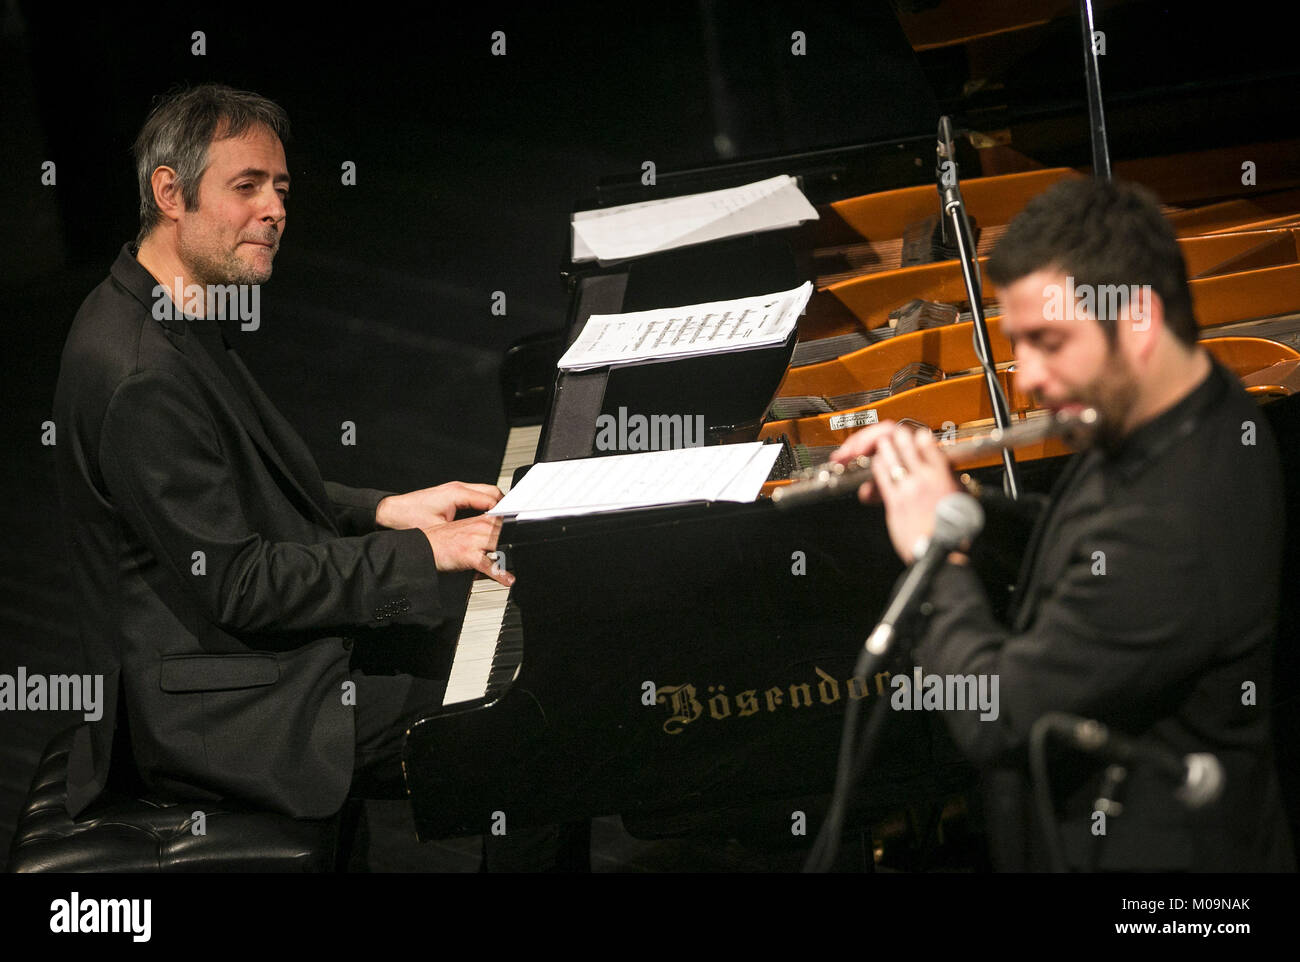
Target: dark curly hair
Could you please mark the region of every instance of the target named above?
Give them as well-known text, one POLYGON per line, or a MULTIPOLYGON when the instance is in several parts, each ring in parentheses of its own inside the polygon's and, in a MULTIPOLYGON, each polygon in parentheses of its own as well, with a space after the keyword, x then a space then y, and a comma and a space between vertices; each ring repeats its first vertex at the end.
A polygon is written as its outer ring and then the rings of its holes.
MULTIPOLYGON (((1199 337, 1182 253, 1154 194, 1137 184, 1081 178, 1063 181, 1032 200, 1009 226, 988 260, 987 275, 1002 288, 1041 269, 1054 269, 1073 278, 1076 289, 1086 285, 1097 291, 1118 289, 1122 304, 1130 287, 1148 285, 1162 300, 1167 326, 1183 344, 1193 345, 1199 337)), ((1099 308, 1096 319, 1113 344, 1116 336, 1116 317, 1108 311, 1099 308)))

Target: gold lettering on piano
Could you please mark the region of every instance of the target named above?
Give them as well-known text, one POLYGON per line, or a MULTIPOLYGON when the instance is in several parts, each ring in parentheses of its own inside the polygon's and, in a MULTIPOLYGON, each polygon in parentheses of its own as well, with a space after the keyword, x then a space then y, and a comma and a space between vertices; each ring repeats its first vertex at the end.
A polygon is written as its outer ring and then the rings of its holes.
POLYGON ((670 734, 678 734, 682 726, 694 722, 704 709, 696 697, 696 688, 688 684, 679 686, 659 686, 656 700, 660 704, 670 703, 671 707, 671 716, 663 725, 664 731, 670 734))
POLYGON ((818 685, 819 698, 823 704, 831 704, 839 699, 839 687, 838 682, 820 668, 815 666, 815 671, 822 680, 818 685))
POLYGON ((800 695, 802 695, 802 704, 807 705, 812 705, 810 686, 806 683, 790 686, 790 703, 792 708, 797 708, 801 707, 800 695))
POLYGON ((746 717, 756 713, 759 709, 756 690, 752 689, 739 693, 736 700, 738 709, 738 717, 746 717))
POLYGON ((764 690, 748 689, 731 696, 724 684, 707 685, 704 702, 700 698, 699 690, 691 683, 659 686, 656 692, 656 703, 664 706, 669 715, 662 725, 663 732, 672 735, 680 734, 684 727, 706 717, 715 721, 724 721, 752 716, 762 711, 773 713, 787 708, 796 709, 820 705, 831 706, 840 701, 846 692, 848 700, 860 700, 870 695, 873 686, 877 695, 885 693, 892 672, 879 671, 872 679, 849 678, 843 683, 814 664, 815 681, 795 681, 785 686, 773 685, 764 690))
MULTIPOLYGON (((710 716, 716 720, 721 720, 730 716, 731 712, 730 702, 725 693, 725 686, 719 685, 715 695, 709 699, 708 704, 710 716)), ((710 693, 714 692, 714 686, 709 686, 710 693)))

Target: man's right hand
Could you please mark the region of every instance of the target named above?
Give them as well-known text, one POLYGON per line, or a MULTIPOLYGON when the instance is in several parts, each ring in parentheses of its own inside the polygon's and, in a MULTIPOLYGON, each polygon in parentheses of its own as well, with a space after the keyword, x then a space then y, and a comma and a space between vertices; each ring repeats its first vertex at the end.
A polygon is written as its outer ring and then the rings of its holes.
POLYGON ((451 482, 437 486, 386 497, 379 502, 376 511, 376 522, 379 526, 396 529, 430 526, 452 522, 458 509, 489 510, 502 498, 502 493, 495 485, 451 482))
POLYGON ((901 559, 908 565, 914 561, 913 548, 922 537, 929 538, 933 532, 937 504, 943 497, 960 490, 948 461, 942 454, 932 433, 926 428, 914 429, 888 421, 866 428, 851 437, 830 456, 833 462, 844 463, 857 456, 871 457, 872 480, 859 487, 859 497, 864 503, 880 498, 884 503, 887 523, 892 542, 901 559))
MULTIPOLYGON (((844 464, 859 456, 872 457, 876 454, 882 439, 887 439, 893 435, 898 424, 890 419, 863 428, 853 434, 827 458, 830 462, 844 464)), ((864 503, 878 503, 882 501, 879 486, 868 480, 859 487, 858 497, 864 503)))
POLYGON ((429 539, 438 571, 478 571, 508 587, 514 584, 515 576, 501 567, 499 557, 489 557, 489 552, 494 552, 502 525, 501 517, 484 515, 420 528, 429 539))

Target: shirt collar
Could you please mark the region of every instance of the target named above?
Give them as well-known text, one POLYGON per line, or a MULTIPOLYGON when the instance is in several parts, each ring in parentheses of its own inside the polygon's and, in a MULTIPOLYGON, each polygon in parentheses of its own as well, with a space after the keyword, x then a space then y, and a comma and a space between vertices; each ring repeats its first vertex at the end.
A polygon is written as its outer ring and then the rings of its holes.
POLYGON ((187 334, 187 327, 192 327, 196 332, 229 334, 228 330, 215 319, 205 319, 186 314, 181 306, 175 305, 167 288, 159 292, 160 282, 137 260, 138 248, 133 240, 125 243, 111 269, 111 274, 166 329, 178 334, 187 334), (165 297, 168 301, 166 309, 158 309, 158 297, 165 297))
POLYGON ((1131 481, 1176 443, 1192 433, 1199 423, 1204 413, 1223 398, 1232 380, 1232 375, 1211 357, 1211 370, 1201 382, 1173 406, 1130 433, 1105 459, 1131 481))
POLYGON ((136 258, 138 249, 134 241, 128 241, 122 248, 111 269, 112 276, 167 330, 179 334, 185 334, 185 321, 169 302, 166 310, 157 310, 159 297, 168 297, 166 293, 155 293, 161 286, 158 281, 136 258))

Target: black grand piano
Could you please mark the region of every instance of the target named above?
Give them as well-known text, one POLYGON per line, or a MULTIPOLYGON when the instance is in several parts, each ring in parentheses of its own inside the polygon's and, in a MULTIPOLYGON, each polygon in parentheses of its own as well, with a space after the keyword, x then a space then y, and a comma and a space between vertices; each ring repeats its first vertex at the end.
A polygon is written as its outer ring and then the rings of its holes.
MULTIPOLYGON (((794 811, 817 812, 831 786, 844 707, 889 696, 887 676, 851 684, 853 661, 901 572, 879 512, 845 497, 779 512, 767 499, 750 504, 696 503, 579 518, 506 523, 499 546, 518 583, 509 591, 486 579, 473 584, 443 708, 408 731, 403 761, 419 834, 428 839, 613 814, 649 834, 703 817, 735 830, 789 832, 794 811)), ((775 154, 660 175, 652 188, 635 173, 607 180, 577 206, 582 210, 742 184, 781 173, 796 175, 812 203, 933 181, 936 112, 951 113, 964 134, 957 147, 964 177, 1054 165, 1089 166, 1090 144, 1077 4, 1028 3, 975 23, 961 4, 899 4, 887 62, 915 68, 914 130, 867 142, 775 154)), ((612 265, 563 264, 572 304, 566 328, 515 346, 502 368, 511 425, 501 484, 527 463, 593 454, 594 416, 634 399, 644 411, 707 411, 712 441, 750 440, 789 355, 779 352, 720 367, 717 361, 660 365, 620 378, 557 379, 554 362, 590 315, 703 302, 791 288, 811 276, 806 232, 795 230, 735 238, 612 265)), ((1178 48, 1208 28, 1144 2, 1099 6, 1112 51, 1162 28, 1169 41, 1146 66, 1129 52, 1106 61, 1106 113, 1112 158, 1119 163, 1202 149, 1283 139, 1297 128, 1300 74, 1278 45, 1229 36, 1220 41, 1249 47, 1188 69, 1178 48)), ((896 712, 875 761, 853 804, 867 822, 909 804, 937 805, 972 786, 974 777, 932 715, 896 712)), ((980 569, 995 604, 1006 596, 1026 529, 1010 509, 990 522, 980 569)), ((1292 506, 1300 467, 1300 402, 1293 398, 1266 406, 1287 462, 1292 506)), ((1052 460, 1025 467, 1024 489, 1045 492, 1061 464, 1052 460)), ((1294 633, 1296 601, 1283 599, 1283 634, 1294 633)), ((1283 772, 1294 752, 1280 747, 1283 772)), ((891 670, 910 670, 904 654, 891 670)))

